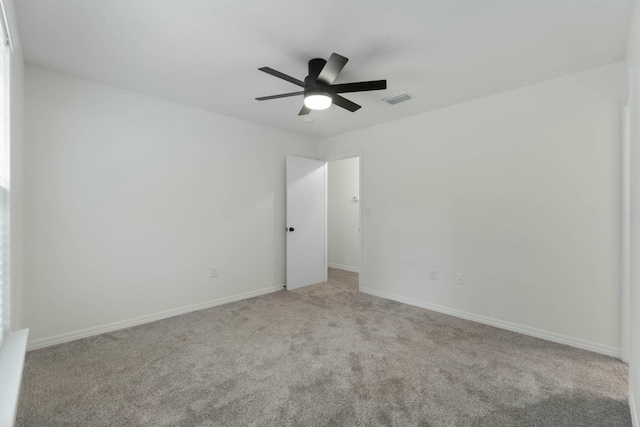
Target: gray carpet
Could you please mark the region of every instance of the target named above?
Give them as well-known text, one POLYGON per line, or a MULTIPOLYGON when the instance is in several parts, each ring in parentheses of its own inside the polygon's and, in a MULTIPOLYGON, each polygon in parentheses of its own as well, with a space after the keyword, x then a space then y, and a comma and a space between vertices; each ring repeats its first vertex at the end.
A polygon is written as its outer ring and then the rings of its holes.
POLYGON ((627 395, 627 366, 615 359, 358 293, 357 275, 332 269, 329 282, 289 292, 284 291, 28 353, 17 422, 17 426, 281 426, 378 425, 391 426, 631 426, 627 395))

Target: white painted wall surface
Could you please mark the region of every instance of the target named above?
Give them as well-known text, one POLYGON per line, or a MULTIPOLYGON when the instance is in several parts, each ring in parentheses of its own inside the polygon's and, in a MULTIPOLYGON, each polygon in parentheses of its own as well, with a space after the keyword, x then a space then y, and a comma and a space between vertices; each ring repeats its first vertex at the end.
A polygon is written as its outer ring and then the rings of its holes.
POLYGON ((639 221, 640 207, 640 82, 638 75, 640 71, 640 1, 636 0, 632 27, 629 40, 626 61, 627 85, 629 100, 631 127, 630 125, 630 157, 629 161, 630 183, 630 234, 629 238, 630 244, 630 290, 629 294, 630 322, 629 328, 630 342, 629 367, 629 400, 634 427, 640 427, 640 421, 638 412, 640 408, 640 225, 639 221))
POLYGON ((338 268, 350 271, 359 272, 360 264, 360 253, 359 210, 360 203, 353 200, 354 195, 359 197, 359 157, 328 162, 328 206, 327 210, 328 214, 328 259, 329 267, 338 268))
POLYGON ((167 101, 27 65, 26 70, 25 193, 26 268, 25 322, 31 330, 30 342, 46 343, 60 336, 70 338, 79 330, 97 331, 104 325, 121 325, 124 321, 284 285, 284 258, 285 154, 316 157, 318 144, 311 139, 167 101), (211 278, 211 266, 219 267, 219 278, 211 278))
POLYGON ((625 67, 618 63, 320 141, 320 154, 326 158, 348 152, 363 150, 363 209, 371 209, 371 216, 363 217, 363 273, 360 287, 408 302, 440 308, 445 311, 610 354, 620 353, 620 129, 625 67), (437 270, 438 281, 429 281, 429 270, 437 270), (464 275, 464 286, 456 285, 457 273, 464 275))

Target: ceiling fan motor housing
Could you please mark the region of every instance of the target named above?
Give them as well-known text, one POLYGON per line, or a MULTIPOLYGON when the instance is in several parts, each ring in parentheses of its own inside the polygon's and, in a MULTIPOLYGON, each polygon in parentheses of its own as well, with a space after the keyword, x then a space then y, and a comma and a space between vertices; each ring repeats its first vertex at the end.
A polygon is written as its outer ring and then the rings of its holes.
POLYGON ((324 95, 329 97, 333 97, 333 92, 331 90, 329 86, 316 85, 314 86, 306 86, 304 89, 304 97, 307 97, 313 95, 324 95))
POLYGON ((327 61, 321 58, 313 58, 308 63, 308 75, 305 79, 304 96, 306 97, 312 95, 323 95, 332 97, 333 93, 329 85, 331 84, 318 80, 318 76, 324 67, 327 61))

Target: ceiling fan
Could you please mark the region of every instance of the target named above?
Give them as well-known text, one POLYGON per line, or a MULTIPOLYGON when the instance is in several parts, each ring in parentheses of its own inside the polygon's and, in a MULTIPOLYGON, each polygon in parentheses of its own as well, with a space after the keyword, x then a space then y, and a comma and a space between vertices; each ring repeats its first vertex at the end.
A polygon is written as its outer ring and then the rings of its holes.
POLYGON ((259 68, 259 70, 292 83, 303 88, 303 91, 275 95, 256 98, 256 100, 263 101, 300 95, 304 95, 304 104, 298 115, 307 115, 312 110, 321 110, 329 108, 332 103, 351 112, 358 110, 361 106, 339 95, 344 93, 379 90, 386 89, 386 80, 381 80, 339 84, 332 84, 346 64, 349 59, 333 52, 328 61, 320 58, 311 59, 308 63, 309 75, 305 78, 304 82, 268 67, 259 68))

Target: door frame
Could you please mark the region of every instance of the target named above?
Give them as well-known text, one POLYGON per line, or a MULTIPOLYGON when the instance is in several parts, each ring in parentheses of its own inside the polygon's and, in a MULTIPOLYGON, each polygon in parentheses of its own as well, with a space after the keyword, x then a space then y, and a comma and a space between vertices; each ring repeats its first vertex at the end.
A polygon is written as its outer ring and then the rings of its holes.
POLYGON ((622 361, 628 363, 631 349, 631 279, 630 273, 631 265, 631 186, 630 164, 631 160, 630 152, 631 130, 631 109, 628 96, 626 101, 621 110, 622 119, 621 123, 622 127, 621 150, 621 178, 622 182, 621 189, 622 209, 621 246, 621 313, 620 344, 620 357, 622 361))
POLYGON ((365 282, 364 267, 364 245, 363 247, 365 230, 363 218, 363 205, 365 198, 364 194, 363 175, 363 150, 356 150, 347 152, 323 157, 326 165, 327 165, 325 177, 325 256, 326 264, 325 280, 328 280, 328 177, 329 173, 328 163, 330 162, 354 158, 359 158, 359 221, 360 231, 359 235, 360 241, 360 268, 358 284, 359 291, 362 291, 365 282))

